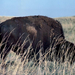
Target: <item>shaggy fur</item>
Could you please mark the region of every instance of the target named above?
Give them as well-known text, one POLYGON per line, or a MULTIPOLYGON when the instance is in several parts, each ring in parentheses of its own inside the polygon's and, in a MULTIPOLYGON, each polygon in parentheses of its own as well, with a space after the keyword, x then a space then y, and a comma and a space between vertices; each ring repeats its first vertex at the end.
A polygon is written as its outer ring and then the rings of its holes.
POLYGON ((59 42, 56 46, 56 48, 55 46, 57 53, 59 49, 61 43, 60 42, 64 39, 65 39, 62 27, 60 23, 59 21, 58 23, 58 21, 51 18, 50 18, 43 16, 29 16, 25 17, 15 17, 11 19, 7 20, 6 21, 1 23, 0 26, 0 34, 1 32, 0 39, 1 42, 4 37, 5 39, 3 43, 5 44, 1 47, 0 52, 0 53, 2 52, 4 47, 7 42, 7 44, 6 48, 4 52, 5 53, 2 53, 1 57, 3 57, 4 60, 6 56, 10 50, 11 45, 17 44, 15 43, 19 40, 17 39, 20 39, 18 43, 22 44, 27 36, 29 35, 30 42, 29 40, 24 47, 24 49, 23 51, 21 51, 19 49, 18 53, 17 52, 17 50, 16 52, 17 46, 13 51, 15 52, 18 54, 19 54, 20 52, 24 53, 24 51, 25 50, 27 49, 30 44, 31 41, 32 43, 33 53, 36 52, 34 53, 38 53, 40 45, 40 43, 38 43, 40 40, 43 45, 43 49, 42 53, 45 53, 46 49, 50 47, 50 46, 52 47, 53 47, 55 42, 57 38, 59 38, 61 39, 57 41, 59 42), (5 55, 3 56, 2 56, 3 54, 5 55), (51 45, 52 43, 52 46, 51 45))

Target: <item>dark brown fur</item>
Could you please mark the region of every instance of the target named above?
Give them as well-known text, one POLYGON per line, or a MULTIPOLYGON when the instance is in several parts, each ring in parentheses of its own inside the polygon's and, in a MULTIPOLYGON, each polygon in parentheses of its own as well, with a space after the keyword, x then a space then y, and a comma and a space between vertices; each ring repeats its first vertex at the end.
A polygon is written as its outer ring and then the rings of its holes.
MULTIPOLYGON (((36 47, 38 43, 38 46, 39 46, 38 42, 41 40, 41 41, 43 44, 43 48, 44 48, 43 52, 45 53, 45 51, 49 46, 50 48, 51 43, 52 44, 54 45, 55 44, 51 42, 54 40, 55 41, 58 37, 62 39, 60 41, 64 39, 65 39, 62 27, 60 23, 59 21, 58 23, 58 21, 51 18, 50 18, 43 16, 29 16, 27 17, 15 17, 11 19, 7 20, 4 22, 0 24, 0 31, 1 35, 0 38, 1 40, 0 41, 2 41, 4 35, 8 37, 5 38, 10 38, 8 39, 8 43, 7 48, 11 43, 14 44, 15 44, 19 38, 21 36, 22 36, 20 40, 21 45, 22 44, 26 37, 29 35, 30 41, 33 41, 32 46, 34 50, 35 53, 35 48, 36 50, 36 54, 39 50, 39 47, 37 49, 36 48, 36 47), (7 35, 11 32, 10 36, 9 37, 7 35)), ((10 50, 11 49, 7 49, 5 52, 7 53, 5 55, 4 59, 5 58, 7 54, 10 50)), ((25 49, 26 48, 30 45, 28 41, 27 45, 25 45, 25 49)), ((1 54, 2 50, 2 48, 0 51, 1 54)), ((58 51, 59 46, 57 49, 58 51)), ((16 52, 15 50, 12 51, 16 52)))

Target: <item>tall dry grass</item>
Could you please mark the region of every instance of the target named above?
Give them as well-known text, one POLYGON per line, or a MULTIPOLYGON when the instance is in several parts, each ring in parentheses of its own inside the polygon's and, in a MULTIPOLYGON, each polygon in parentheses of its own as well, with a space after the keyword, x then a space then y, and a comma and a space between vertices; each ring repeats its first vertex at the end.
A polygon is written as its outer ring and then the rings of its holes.
MULTIPOLYGON (((24 55, 24 60, 25 61, 21 62, 21 58, 23 58, 19 55, 21 54, 17 55, 12 51, 13 45, 11 48, 10 52, 5 60, 5 67, 2 68, 2 64, 1 66, 2 62, 2 59, 0 59, 0 75, 75 75, 75 64, 74 62, 71 66, 70 64, 67 60, 66 58, 66 60, 64 63, 60 63, 59 65, 59 61, 54 60, 56 59, 55 53, 55 49, 53 46, 53 49, 50 45, 50 47, 46 53, 42 55, 41 52, 42 48, 41 47, 38 53, 40 54, 39 62, 37 64, 36 60, 34 63, 34 59, 36 59, 36 56, 39 54, 34 54, 34 56, 29 62, 28 60, 28 56, 31 51, 31 45, 33 44, 30 44, 30 45, 24 53, 23 57, 24 55), (49 59, 52 60, 54 61, 49 61, 49 59), (45 59, 44 61, 42 60, 45 59)), ((26 39, 20 47, 21 50, 23 45, 23 44, 27 43, 26 42, 25 43, 26 39)), ((62 60, 62 57, 59 59, 62 60)), ((19 50, 19 49, 20 48, 16 49, 19 50)), ((60 52, 62 52, 61 49, 60 52)), ((68 47, 67 49, 69 49, 68 47)))

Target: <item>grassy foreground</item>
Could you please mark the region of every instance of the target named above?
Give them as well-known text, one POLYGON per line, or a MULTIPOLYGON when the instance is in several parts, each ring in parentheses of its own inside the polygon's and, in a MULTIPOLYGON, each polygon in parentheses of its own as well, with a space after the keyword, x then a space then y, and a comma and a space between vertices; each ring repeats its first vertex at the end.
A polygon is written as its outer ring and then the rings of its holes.
MULTIPOLYGON (((0 75, 75 75, 75 63, 71 65, 67 62, 66 62, 59 64, 58 62, 54 61, 53 62, 49 61, 44 61, 43 63, 41 56, 40 59, 39 65, 36 65, 35 67, 35 62, 32 61, 32 59, 29 63, 27 58, 25 61, 25 62, 24 66, 22 61, 21 63, 21 59, 19 55, 15 55, 17 54, 11 51, 8 55, 5 61, 6 65, 6 68, 3 68, 1 67, 2 61, 0 58, 0 75)), ((66 17, 62 18, 54 18, 60 21, 63 27, 65 36, 66 38, 66 40, 68 40, 74 43, 75 43, 75 37, 74 39, 75 35, 74 36, 75 32, 75 17, 66 17)), ((10 17, 6 18, 8 17, 0 17, 0 22, 2 22, 7 19, 10 18, 12 17, 10 17)), ((44 58, 46 58, 45 56, 44 58)))

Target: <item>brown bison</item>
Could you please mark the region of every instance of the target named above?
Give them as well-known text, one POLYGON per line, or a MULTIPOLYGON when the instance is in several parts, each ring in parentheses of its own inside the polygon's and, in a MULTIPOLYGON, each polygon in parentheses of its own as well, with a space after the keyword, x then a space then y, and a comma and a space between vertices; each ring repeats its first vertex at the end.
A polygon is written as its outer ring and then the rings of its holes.
MULTIPOLYGON (((15 47, 13 51, 17 53, 17 51, 16 51, 18 47, 22 44, 23 44, 23 43, 27 36, 29 36, 29 42, 28 40, 24 46, 24 48, 22 52, 21 49, 18 51, 18 55, 21 51, 21 53, 24 53, 29 46, 31 41, 32 43, 33 53, 31 54, 35 53, 35 54, 39 52, 40 46, 42 44, 43 48, 42 53, 45 53, 47 49, 49 49, 50 46, 53 47, 56 40, 58 41, 58 44, 55 45, 55 49, 57 49, 55 51, 56 57, 60 48, 61 50, 61 45, 62 45, 61 41, 65 39, 62 27, 60 23, 59 21, 58 23, 58 21, 51 18, 50 18, 43 16, 28 16, 26 17, 15 17, 11 19, 7 20, 6 21, 1 23, 0 26, 0 34, 1 32, 0 37, 0 42, 4 41, 3 42, 3 44, 0 49, 1 57, 1 58, 5 59, 6 55, 8 54, 11 49, 10 49, 12 45, 14 46, 17 42, 21 44, 19 46, 19 44, 15 47), (3 51, 3 48, 6 47, 5 51, 3 51), (40 45, 39 41, 41 41, 41 43, 40 45), (58 40, 56 39, 59 38, 58 40)), ((72 46, 74 46, 73 43, 72 46)), ((69 43, 71 44, 70 41, 69 43)), ((38 57, 37 58, 38 60, 38 57)))

